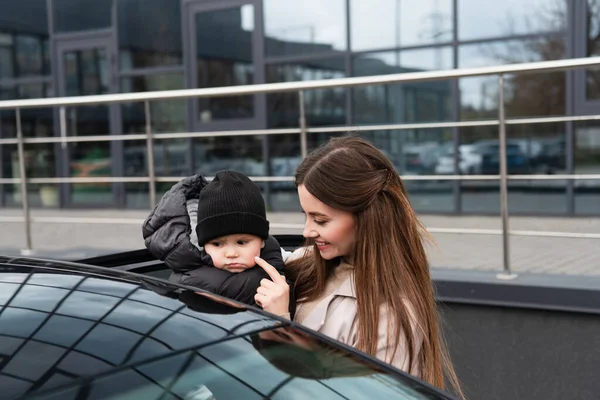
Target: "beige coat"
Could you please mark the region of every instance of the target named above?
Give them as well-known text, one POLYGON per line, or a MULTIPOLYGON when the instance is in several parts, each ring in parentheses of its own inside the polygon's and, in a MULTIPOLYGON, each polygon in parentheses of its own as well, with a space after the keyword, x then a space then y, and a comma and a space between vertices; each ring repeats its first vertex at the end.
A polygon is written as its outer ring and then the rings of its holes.
MULTIPOLYGON (((352 347, 357 347, 357 306, 353 272, 333 293, 322 300, 303 321, 303 325, 337 340, 352 347)), ((393 340, 387 341, 388 334, 387 317, 387 306, 382 306, 380 310, 379 332, 376 357, 388 363, 393 350, 393 340), (390 356, 386 356, 389 352, 390 356)), ((409 367, 408 351, 404 340, 400 340, 399 345, 391 364, 404 371, 408 371, 409 367)), ((423 336, 416 328, 416 323, 413 327, 413 334, 415 338, 415 355, 422 346, 423 336)), ((297 249, 288 260, 299 258, 304 254, 305 249, 297 249)), ((413 371, 413 374, 419 375, 417 371, 413 371)))

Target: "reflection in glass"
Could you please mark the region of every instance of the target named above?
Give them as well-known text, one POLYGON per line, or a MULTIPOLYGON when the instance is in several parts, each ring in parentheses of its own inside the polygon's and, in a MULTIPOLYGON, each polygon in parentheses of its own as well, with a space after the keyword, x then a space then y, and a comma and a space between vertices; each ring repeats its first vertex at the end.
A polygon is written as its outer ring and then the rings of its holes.
POLYGON ((17 377, 25 380, 36 381, 40 379, 54 364, 60 360, 61 356, 65 353, 64 349, 57 346, 41 343, 31 341, 26 343, 12 359, 9 363, 3 366, 3 373, 10 376, 17 377), (36 358, 36 362, 26 362, 26 360, 32 360, 36 358))
POLYGON ((27 76, 44 75, 49 73, 48 46, 47 40, 41 37, 26 35, 17 35, 15 38, 17 67, 18 75, 23 76, 27 76))
MULTIPOLYGON (((405 176, 444 174, 438 171, 438 163, 452 146, 452 129, 428 129, 415 131, 411 130, 374 131, 360 134, 385 153, 392 162, 398 174, 405 176)), ((453 211, 454 207, 452 181, 433 181, 405 180, 404 184, 409 194, 411 203, 417 212, 428 212, 453 211)))
POLYGON ((10 306, 33 309, 50 312, 57 306, 59 302, 68 295, 68 291, 64 289, 29 285, 20 290, 17 296, 11 301, 10 306))
MULTIPOLYGON (((162 100, 162 101, 150 101, 150 110, 152 126, 153 133, 180 132, 185 129, 185 100, 162 100)), ((180 73, 172 74, 159 74, 139 76, 124 78, 121 81, 121 92, 139 92, 169 90, 184 89, 183 75, 180 73)), ((144 103, 138 102, 136 103, 123 103, 121 108, 123 128, 123 133, 144 133, 146 129, 145 110, 144 103)))
MULTIPOLYGON (((566 172, 565 142, 564 123, 540 124, 534 132, 529 125, 510 125, 507 131, 507 172, 512 175, 527 174, 561 174, 566 172)), ((514 180, 509 182, 509 212, 521 213, 558 214, 567 212, 566 189, 566 182, 553 180, 514 180), (544 200, 542 205, 539 200, 543 196, 544 200)), ((458 167, 460 174, 474 174, 495 175, 499 174, 499 144, 497 127, 460 128, 460 137, 458 167)), ((466 212, 485 213, 499 212, 499 180, 487 180, 485 181, 461 181, 462 210, 466 212)), ((449 165, 454 159, 454 152, 452 148, 447 155, 440 159, 440 166, 449 165)))
POLYGON ((94 323, 94 322, 82 319, 55 315, 45 322, 42 328, 36 333, 35 338, 39 340, 57 344, 69 347, 76 343, 89 329, 94 323))
MULTIPOLYGON (((143 209, 145 210, 150 208, 149 193, 149 185, 146 183, 125 183, 124 185, 126 196, 126 207, 133 209, 143 209)), ((171 182, 156 182, 156 199, 160 199, 177 181, 171 182)), ((164 271, 154 271, 147 274, 153 276, 163 279, 168 279, 169 274, 164 271)), ((190 174, 186 172, 187 173, 179 176, 187 176, 190 174)))
POLYGON ((54 28, 57 33, 91 30, 106 28, 111 27, 111 12, 113 0, 53 0, 54 22, 54 28))
POLYGON ((431 44, 452 41, 452 0, 422 0, 418 2, 418 6, 413 2, 405 0, 351 0, 350 4, 351 28, 351 45, 353 51, 364 50, 402 47, 407 46, 431 44))
POLYGON ((168 0, 126 0, 117 3, 119 41, 120 51, 119 59, 121 69, 131 69, 182 64, 181 10, 179 1, 168 0))
POLYGON ((193 351, 178 354, 139 364, 134 367, 106 374, 88 383, 91 387, 84 389, 86 393, 90 390, 102 398, 154 398, 162 395, 166 398, 204 399, 208 400, 226 398, 236 399, 309 398, 345 399, 380 398, 402 398, 407 400, 430 398, 432 393, 409 379, 391 375, 359 359, 314 341, 300 332, 290 329, 278 329, 245 337, 225 341, 193 351))
POLYGON ((575 213, 579 215, 592 215, 596 216, 600 215, 600 181, 596 180, 579 180, 574 182, 575 187, 574 191, 575 195, 575 213))
POLYGON ((0 79, 4 79, 13 78, 15 74, 14 71, 14 67, 13 56, 11 46, 13 40, 11 36, 4 34, 0 34, 0 79))
POLYGON ((48 35, 47 0, 30 0, 25 2, 19 1, 3 1, 1 6, 0 33, 0 80, 8 78, 45 75, 49 73, 48 64, 48 35))
MULTIPOLYGON (((600 124, 597 122, 582 122, 574 124, 574 161, 575 173, 580 174, 600 174, 600 124)), ((600 215, 600 180, 582 180, 580 181, 575 181, 575 209, 577 214, 588 214, 600 215)))
MULTIPOLYGON (((155 140, 154 145, 154 163, 156 176, 189 176, 189 147, 187 139, 169 139, 167 140, 155 140)), ((185 130, 185 100, 150 101, 152 132, 158 133, 181 132, 185 130)), ((121 79, 121 91, 126 92, 138 92, 182 89, 184 85, 182 73, 158 74, 130 77, 121 79)), ((124 141, 124 176, 147 176, 148 172, 147 155, 147 148, 145 139, 135 141, 124 141)), ((144 103, 123 103, 121 109, 123 132, 135 134, 145 133, 146 128, 144 103)), ((142 208, 149 206, 148 191, 148 184, 125 184, 127 207, 142 208)), ((164 192, 160 191, 159 198, 164 192)))
MULTIPOLYGON (((172 140, 157 140, 154 144, 154 162, 155 172, 157 176, 184 176, 188 175, 188 159, 189 147, 187 139, 174 139, 172 140)), ((143 140, 139 141, 124 141, 124 154, 125 176, 138 176, 143 177, 148 175, 147 154, 147 150, 146 141, 143 140)), ((147 191, 147 186, 142 185, 143 189, 147 191)))
MULTIPOLYGON (((363 124, 405 122, 429 122, 450 120, 451 83, 447 81, 432 81, 434 82, 370 86, 353 89, 353 122, 363 124)), ((451 69, 453 64, 451 47, 442 47, 441 48, 395 52, 370 53, 353 58, 353 76, 363 76, 426 71, 432 70, 451 69)))
MULTIPOLYGON (((202 88, 254 84, 253 48, 252 43, 254 27, 253 7, 249 5, 239 7, 207 12, 200 12, 195 15, 196 56, 194 73, 197 87, 202 88)), ((218 98, 202 98, 196 100, 198 116, 201 122, 209 122, 215 120, 252 118, 254 111, 252 96, 230 96, 218 98)))
MULTIPOLYGON (((346 123, 346 89, 342 88, 319 90, 308 90, 304 92, 304 101, 306 121, 309 126, 342 125, 346 123)), ((344 60, 339 58, 333 59, 311 60, 296 64, 278 64, 268 65, 266 71, 267 83, 341 78, 346 76, 344 60)), ((271 94, 267 96, 268 123, 269 127, 299 127, 299 112, 298 93, 294 92, 271 94)))
MULTIPOLYGON (((54 144, 26 144, 24 150, 26 171, 28 178, 51 177, 56 177, 55 150, 54 144)), ((51 109, 22 109, 20 113, 21 117, 21 126, 24 137, 49 137, 53 135, 53 115, 51 109)), ((49 84, 34 84, 11 85, 0 89, 0 99, 36 98, 47 97, 49 84)), ((54 207, 58 205, 56 186, 50 185, 28 184, 30 206, 36 207, 54 207)), ((19 178, 18 153, 15 146, 9 145, 1 145, 0 150, 2 152, 1 163, 2 178, 19 178)), ((16 138, 16 120, 14 110, 1 110, 0 115, 0 137, 7 138, 16 138)), ((20 184, 2 185, 4 200, 4 205, 11 207, 21 205, 20 184)))
MULTIPOLYGON (((561 72, 549 73, 507 75, 504 82, 505 88, 504 96, 507 117, 564 115, 566 110, 566 96, 565 73, 561 72)), ((563 37, 544 37, 539 39, 512 41, 507 41, 461 46, 459 50, 459 68, 470 68, 490 66, 501 64, 556 60, 564 57, 565 43, 563 37)), ((485 118, 493 118, 497 117, 498 91, 498 77, 476 77, 460 79, 461 103, 461 119, 466 120, 485 118)))
POLYGON ((458 34, 460 40, 474 39, 546 32, 553 32, 565 30, 567 19, 567 1, 559 0, 506 0, 501 2, 486 0, 458 0, 458 34))
POLYGON ((306 0, 302 2, 291 0, 263 0, 265 23, 265 49, 267 57, 272 56, 277 56, 338 51, 343 51, 347 49, 346 32, 346 0, 330 0, 326 1, 314 0, 306 0))
MULTIPOLYGON (((69 96, 104 94, 109 92, 109 70, 106 47, 71 50, 63 52, 65 94, 69 96)), ((70 177, 81 177, 110 176, 112 163, 110 155, 110 144, 106 142, 80 142, 67 145, 70 152, 70 177)), ((105 105, 73 107, 67 109, 67 136, 105 135, 110 133, 109 108, 105 105)), ((71 184, 72 200, 73 204, 110 204, 112 200, 111 187, 110 183, 71 184)))
MULTIPOLYGON (((587 0, 586 11, 587 31, 586 56, 596 56, 600 55, 600 1, 596 0, 587 0)), ((586 76, 586 89, 587 99, 592 100, 596 100, 600 99, 600 70, 596 69, 587 71, 586 76)))
POLYGON ((195 172, 208 176, 213 176, 217 172, 224 169, 230 169, 238 171, 250 176, 260 176, 264 175, 265 169, 262 154, 263 140, 262 136, 233 136, 231 137, 223 137, 201 138, 193 139, 193 144, 195 172))
POLYGON ((104 94, 108 92, 108 62, 105 48, 92 48, 94 49, 73 50, 64 53, 65 79, 65 95, 70 96, 100 94, 104 94))
MULTIPOLYGON (((342 88, 311 90, 304 91, 304 107, 307 126, 318 126, 345 125, 347 121, 346 108, 346 96, 347 90, 342 88)), ((346 76, 345 69, 345 63, 342 58, 305 61, 300 64, 279 64, 267 65, 266 76, 268 83, 323 79, 341 78, 346 76)), ((300 134, 267 136, 269 153, 270 169, 270 175, 277 176, 292 176, 300 161, 300 134)), ((271 94, 267 95, 267 108, 268 124, 270 128, 287 127, 298 128, 300 123, 299 100, 299 95, 295 92, 271 94)), ((272 191, 268 200, 273 208, 279 210, 299 210, 297 198, 293 198, 295 189, 295 185, 291 182, 275 182, 268 184, 272 191)), ((336 134, 325 133, 310 133, 307 137, 307 144, 309 150, 336 134)))
MULTIPOLYGON (((540 214, 544 215, 565 214, 567 210, 566 181, 536 181, 518 180, 508 184, 508 205, 510 214, 540 214), (543 195, 544 200, 540 201, 543 195)), ((461 181, 461 197, 462 211, 469 213, 498 214, 500 210, 499 182, 495 180, 486 181, 461 181)))

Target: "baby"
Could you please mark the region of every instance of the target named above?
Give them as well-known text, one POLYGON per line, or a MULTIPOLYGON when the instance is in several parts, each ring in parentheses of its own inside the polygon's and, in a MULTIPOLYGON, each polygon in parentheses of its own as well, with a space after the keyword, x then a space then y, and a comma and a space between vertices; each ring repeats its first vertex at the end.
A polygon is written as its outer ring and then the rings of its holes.
POLYGON ((266 206, 259 187, 246 176, 238 172, 227 170, 217 173, 210 183, 200 176, 187 178, 167 192, 144 224, 144 234, 146 245, 152 254, 165 261, 165 265, 174 271, 168 280, 198 288, 251 305, 256 305, 254 297, 262 279, 270 279, 265 271, 256 265, 254 258, 258 255, 283 274, 284 263, 280 246, 276 239, 269 235, 269 223, 266 217, 266 206))

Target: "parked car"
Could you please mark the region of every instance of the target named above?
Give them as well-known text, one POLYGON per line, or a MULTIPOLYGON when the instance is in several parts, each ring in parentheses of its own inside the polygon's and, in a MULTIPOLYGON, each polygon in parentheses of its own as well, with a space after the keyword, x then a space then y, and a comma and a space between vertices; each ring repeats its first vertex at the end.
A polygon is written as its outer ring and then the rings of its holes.
POLYGON ((245 305, 152 276, 165 268, 144 251, 101 257, 98 263, 112 267, 25 258, 0 257, 0 399, 68 400, 73 399, 184 399, 188 400, 293 398, 298 399, 447 399, 451 397, 384 363, 301 326, 245 305), (126 269, 134 269, 147 275, 132 273, 126 269))
MULTIPOLYGON (((458 174, 480 174, 481 172, 482 155, 479 151, 478 145, 474 144, 461 144, 458 148, 459 152, 458 165, 458 174)), ((450 175, 455 174, 454 162, 455 154, 454 148, 452 146, 447 152, 440 157, 435 168, 435 174, 450 175)))
MULTIPOLYGON (((518 144, 507 143, 506 148, 506 154, 507 174, 525 174, 530 172, 530 166, 529 159, 518 144)), ((499 144, 495 143, 490 143, 488 144, 480 144, 478 147, 478 151, 481 155, 481 159, 480 172, 483 174, 500 174, 500 163, 499 144)))
POLYGON ((414 144, 404 146, 403 151, 405 165, 404 168, 404 172, 409 174, 424 175, 430 174, 434 172, 440 156, 445 147, 435 142, 428 142, 430 143, 414 144))
POLYGON ((566 169, 566 145, 564 137, 560 137, 542 141, 542 149, 536 160, 536 170, 540 173, 551 174, 563 171, 566 169))

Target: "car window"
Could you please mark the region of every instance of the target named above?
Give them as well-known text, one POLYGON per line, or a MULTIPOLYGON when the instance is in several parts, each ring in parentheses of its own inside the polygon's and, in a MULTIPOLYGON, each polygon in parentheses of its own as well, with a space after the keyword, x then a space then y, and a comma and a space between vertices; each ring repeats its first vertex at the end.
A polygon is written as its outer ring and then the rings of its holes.
POLYGON ((294 328, 287 327, 222 341, 212 345, 168 355, 155 360, 131 365, 126 369, 96 379, 77 389, 79 399, 127 400, 174 399, 197 400, 233 399, 291 399, 295 400, 389 398, 410 400, 419 399, 444 399, 445 397, 403 375, 391 373, 355 355, 326 346, 294 328))

